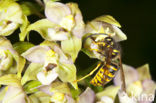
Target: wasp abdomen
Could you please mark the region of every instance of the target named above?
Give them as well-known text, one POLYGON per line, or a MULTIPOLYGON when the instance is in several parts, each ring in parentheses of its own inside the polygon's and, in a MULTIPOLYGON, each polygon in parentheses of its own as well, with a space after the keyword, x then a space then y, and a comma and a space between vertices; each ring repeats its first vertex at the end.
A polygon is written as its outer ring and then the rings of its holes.
POLYGON ((97 86, 103 86, 104 85, 113 79, 115 75, 115 73, 118 69, 116 65, 114 64, 109 64, 111 65, 107 64, 106 65, 100 68, 100 69, 95 76, 90 82, 92 85, 97 86))

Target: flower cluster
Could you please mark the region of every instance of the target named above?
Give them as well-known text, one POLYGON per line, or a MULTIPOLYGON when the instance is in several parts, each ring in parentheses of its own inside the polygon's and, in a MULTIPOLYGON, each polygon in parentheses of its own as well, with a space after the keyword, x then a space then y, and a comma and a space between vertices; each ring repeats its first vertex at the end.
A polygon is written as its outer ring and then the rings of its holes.
POLYGON ((108 86, 104 88, 102 87, 95 87, 93 88, 85 83, 82 82, 83 88, 79 88, 77 82, 75 82, 77 79, 77 69, 75 63, 78 54, 81 50, 91 58, 96 58, 100 60, 105 59, 98 52, 94 51, 90 51, 89 48, 97 48, 89 37, 82 48, 82 41, 88 36, 95 33, 102 33, 106 34, 110 36, 117 42, 127 39, 126 35, 119 29, 121 26, 113 17, 109 15, 105 15, 97 18, 85 24, 82 16, 81 12, 76 3, 68 3, 64 4, 55 0, 42 0, 44 1, 36 0, 38 4, 32 2, 26 1, 6 0, 1 0, 0 3, 0 102, 5 103, 112 103, 116 102, 125 103, 151 103, 153 100, 156 87, 156 83, 152 80, 149 72, 149 68, 147 64, 143 66, 136 69, 127 65, 123 65, 124 71, 126 78, 126 84, 127 88, 125 92, 120 89, 122 82, 120 78, 120 71, 117 72, 117 75, 114 80, 114 84, 108 86), (26 37, 29 39, 30 31, 34 30, 43 38, 43 42, 37 45, 30 43, 29 40, 25 41, 26 37), (12 45, 10 41, 5 37, 17 32, 13 32, 18 29, 20 29, 19 38, 20 41, 12 45), (32 23, 28 21, 29 15, 36 15, 43 18, 37 21, 32 23), (40 13, 44 9, 45 17, 40 13), (42 5, 42 9, 37 9, 42 5))

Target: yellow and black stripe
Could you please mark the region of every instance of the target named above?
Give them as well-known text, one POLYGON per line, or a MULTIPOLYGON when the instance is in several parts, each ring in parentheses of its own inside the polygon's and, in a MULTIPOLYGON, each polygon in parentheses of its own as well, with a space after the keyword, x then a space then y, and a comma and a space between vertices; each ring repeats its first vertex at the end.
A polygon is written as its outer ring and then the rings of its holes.
POLYGON ((115 73, 118 69, 117 65, 113 64, 106 64, 106 65, 99 68, 99 70, 92 80, 89 82, 93 85, 96 86, 103 86, 104 85, 113 79, 115 75, 115 73))

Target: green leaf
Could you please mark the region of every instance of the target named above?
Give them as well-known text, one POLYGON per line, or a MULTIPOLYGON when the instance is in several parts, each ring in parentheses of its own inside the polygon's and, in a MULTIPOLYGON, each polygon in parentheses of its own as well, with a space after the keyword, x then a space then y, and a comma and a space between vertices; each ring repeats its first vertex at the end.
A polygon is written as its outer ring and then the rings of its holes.
POLYGON ((38 72, 40 72, 43 66, 42 64, 36 63, 32 63, 28 66, 27 70, 26 70, 24 75, 21 81, 22 85, 23 85, 28 81, 33 80, 37 80, 36 76, 38 72))
POLYGON ((76 57, 77 59, 78 54, 81 49, 82 42, 81 39, 78 38, 74 36, 73 36, 67 40, 62 41, 61 43, 61 47, 65 54, 67 54, 71 56, 73 61, 75 61, 76 57))
POLYGON ((42 92, 37 92, 29 96, 29 98, 31 102, 32 103, 50 103, 50 96, 42 92))
POLYGON ((74 88, 77 89, 78 89, 77 84, 78 83, 74 82, 76 79, 76 68, 74 64, 64 64, 60 63, 59 68, 56 69, 57 74, 58 72, 59 77, 63 82, 67 82, 71 83, 74 88))
POLYGON ((18 75, 13 74, 9 74, 7 75, 1 76, 0 79, 0 84, 5 85, 13 86, 16 87, 20 87, 21 85, 20 79, 16 76, 18 75))
POLYGON ((38 90, 36 87, 40 86, 42 84, 38 81, 32 81, 28 82, 28 83, 24 85, 24 90, 27 94, 37 92, 38 90))
POLYGON ((29 42, 18 42, 14 44, 13 43, 13 48, 20 54, 21 54, 26 51, 30 48, 34 46, 35 45, 29 42))

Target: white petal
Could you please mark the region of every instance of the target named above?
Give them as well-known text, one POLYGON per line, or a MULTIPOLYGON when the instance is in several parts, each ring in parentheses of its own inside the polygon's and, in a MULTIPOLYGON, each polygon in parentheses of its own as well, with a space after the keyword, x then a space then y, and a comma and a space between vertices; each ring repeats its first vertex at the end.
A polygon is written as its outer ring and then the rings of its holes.
POLYGON ((23 57, 32 62, 37 63, 44 63, 46 58, 46 52, 51 49, 47 46, 36 46, 34 47, 33 47, 29 49, 21 55, 23 56, 23 57))
POLYGON ((77 37, 80 38, 84 35, 84 31, 85 25, 83 21, 82 16, 79 12, 75 17, 76 24, 74 28, 73 29, 72 33, 77 37))
POLYGON ((48 71, 47 75, 46 73, 45 75, 44 71, 39 72, 37 75, 38 80, 44 85, 48 85, 52 83, 58 76, 58 75, 55 70, 54 68, 52 71, 48 71))
POLYGON ((115 33, 117 34, 113 37, 115 40, 116 41, 120 41, 127 40, 127 36, 117 27, 113 25, 112 26, 113 28, 115 33))
POLYGON ((141 97, 139 101, 139 103, 153 103, 155 96, 156 87, 156 83, 154 81, 150 80, 146 79, 148 80, 144 80, 142 83, 143 89, 143 93, 142 91, 141 97))
POLYGON ((25 98, 25 94, 22 89, 17 87, 12 87, 10 86, 9 85, 8 90, 5 95, 2 101, 2 103, 26 103, 25 98))
POLYGON ((61 40, 59 41, 68 39, 67 34, 69 33, 65 32, 59 32, 55 33, 57 32, 53 29, 51 28, 48 28, 48 35, 50 39, 51 37, 51 40, 61 40))
POLYGON ((36 89, 38 89, 43 92, 49 95, 53 95, 53 92, 50 91, 51 87, 51 85, 43 85, 40 87, 36 89))
POLYGON ((76 103, 76 102, 71 96, 65 95, 65 97, 67 101, 67 103, 76 103))
POLYGON ((17 28, 18 24, 13 22, 11 23, 7 25, 8 24, 4 25, 5 27, 3 29, 3 25, 0 30, 0 34, 3 34, 12 30, 15 30, 17 28))
POLYGON ((137 81, 135 82, 134 82, 128 85, 126 89, 127 94, 132 97, 138 97, 136 98, 140 97, 141 94, 143 90, 142 86, 141 81, 137 81))
POLYGON ((134 98, 127 97, 129 96, 124 92, 120 91, 118 94, 120 102, 121 103, 137 103, 137 100, 134 98))
POLYGON ((57 24, 60 24, 63 18, 71 14, 71 12, 68 6, 62 3, 56 2, 52 2, 50 1, 46 3, 45 14, 48 19, 53 22, 57 24))
POLYGON ((2 19, 11 21, 16 23, 20 23, 21 25, 22 21, 22 10, 19 4, 14 2, 7 1, 5 9, 3 6, 3 10, 0 11, 1 13, 0 18, 2 19))
POLYGON ((113 98, 111 98, 107 96, 103 96, 101 99, 102 103, 114 103, 112 99, 113 98))
MULTIPOLYGON (((138 80, 139 79, 139 75, 136 69, 130 66, 123 64, 123 66, 125 77, 126 85, 128 85, 138 80)), ((120 76, 121 78, 120 69, 116 74, 115 78, 114 79, 114 84, 116 85, 121 86, 122 82, 120 76)))
POLYGON ((88 88, 79 96, 79 100, 78 103, 94 103, 95 98, 95 94, 93 90, 89 88, 88 88))
POLYGON ((156 83, 154 81, 150 80, 146 79, 148 80, 144 80, 142 83, 142 85, 145 93, 146 92, 148 94, 154 94, 156 89, 156 83), (150 87, 150 88, 149 89, 149 87, 150 87))
POLYGON ((71 64, 73 64, 73 62, 71 58, 68 58, 58 46, 54 46, 54 51, 60 56, 59 59, 60 57, 59 61, 62 63, 71 64))
POLYGON ((60 23, 60 25, 69 31, 71 31, 71 30, 75 24, 73 15, 69 15, 65 17, 64 17, 60 23))
POLYGON ((86 26, 85 30, 85 34, 90 33, 94 33, 92 34, 97 33, 103 33, 105 32, 101 29, 103 28, 102 23, 98 22, 90 21, 92 22, 89 22, 86 26))

